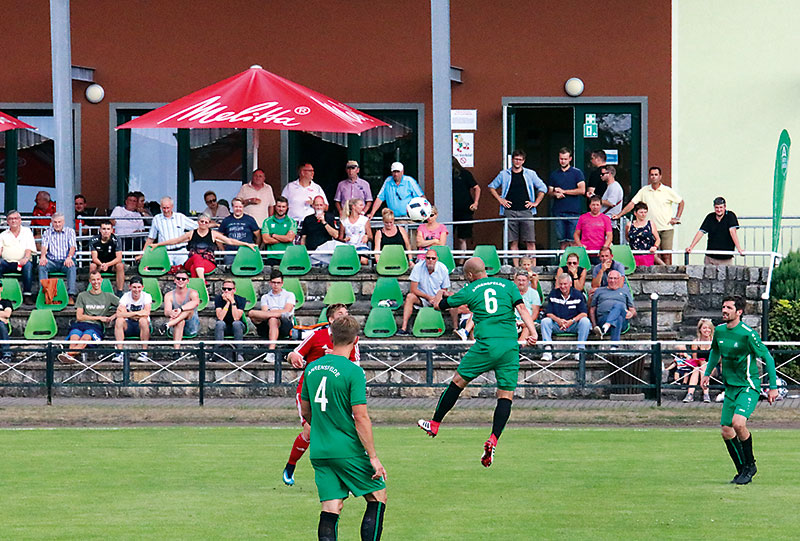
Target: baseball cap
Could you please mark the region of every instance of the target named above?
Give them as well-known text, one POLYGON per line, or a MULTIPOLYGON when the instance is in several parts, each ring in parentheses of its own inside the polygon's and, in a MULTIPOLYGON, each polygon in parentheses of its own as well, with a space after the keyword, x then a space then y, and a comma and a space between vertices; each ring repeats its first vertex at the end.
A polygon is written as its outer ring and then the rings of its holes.
POLYGON ((134 276, 130 278, 129 283, 132 284, 143 284, 143 281, 141 277, 137 276, 134 276))
POLYGON ((392 162, 390 170, 393 171, 404 171, 404 167, 402 163, 398 161, 399 162, 392 162))
POLYGON ((346 167, 359 167, 359 165, 357 161, 353 160, 349 160, 346 164, 346 167))

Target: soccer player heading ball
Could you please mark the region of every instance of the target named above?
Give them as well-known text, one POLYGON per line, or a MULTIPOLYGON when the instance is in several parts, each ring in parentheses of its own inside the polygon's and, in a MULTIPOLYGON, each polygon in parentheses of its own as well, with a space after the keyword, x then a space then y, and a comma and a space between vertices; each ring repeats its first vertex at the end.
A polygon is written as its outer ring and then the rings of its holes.
POLYGON ((491 467, 497 443, 510 415, 513 393, 517 386, 519 367, 519 348, 516 324, 515 309, 518 311, 530 333, 526 343, 534 345, 538 336, 531 316, 526 308, 516 285, 505 279, 487 276, 484 263, 480 258, 472 257, 464 264, 464 276, 469 283, 454 295, 444 299, 441 290, 435 298, 433 306, 440 311, 466 304, 473 313, 476 342, 463 357, 452 381, 441 397, 432 420, 419 420, 417 425, 432 437, 436 436, 443 418, 455 404, 461 392, 469 382, 483 373, 494 370, 497 383, 497 404, 494 412, 491 436, 484 445, 481 462, 484 467, 491 467))
POLYGON ((760 385, 759 371, 756 359, 760 358, 764 361, 769 380, 768 402, 772 404, 778 394, 776 379, 775 361, 754 330, 741 322, 741 316, 746 304, 742 297, 725 297, 722 307, 722 318, 725 323, 716 327, 705 373, 701 380, 701 385, 704 390, 708 389, 710 374, 721 358, 723 382, 725 386, 725 395, 720 422, 722 436, 731 457, 736 467, 737 475, 730 482, 741 485, 750 483, 757 470, 753 453, 752 436, 746 425, 747 420, 754 410, 759 399, 760 385))

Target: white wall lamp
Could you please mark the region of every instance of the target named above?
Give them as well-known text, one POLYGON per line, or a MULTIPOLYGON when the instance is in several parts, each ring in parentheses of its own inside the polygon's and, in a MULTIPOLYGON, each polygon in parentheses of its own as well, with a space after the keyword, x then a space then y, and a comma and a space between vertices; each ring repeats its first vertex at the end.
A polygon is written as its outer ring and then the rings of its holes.
POLYGON ((567 80, 564 87, 567 94, 572 97, 578 97, 583 93, 584 89, 584 83, 581 79, 576 77, 573 77, 567 80))

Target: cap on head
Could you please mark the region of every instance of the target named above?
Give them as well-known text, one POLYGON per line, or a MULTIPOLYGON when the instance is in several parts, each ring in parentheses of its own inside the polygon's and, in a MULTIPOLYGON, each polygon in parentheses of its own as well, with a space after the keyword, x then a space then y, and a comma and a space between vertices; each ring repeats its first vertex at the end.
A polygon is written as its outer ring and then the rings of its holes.
POLYGON ((391 170, 392 172, 396 171, 400 171, 400 172, 404 171, 404 167, 402 163, 398 161, 399 162, 393 162, 391 165, 391 170))
POLYGON ((346 167, 359 167, 359 165, 357 161, 353 160, 349 160, 346 164, 346 167))

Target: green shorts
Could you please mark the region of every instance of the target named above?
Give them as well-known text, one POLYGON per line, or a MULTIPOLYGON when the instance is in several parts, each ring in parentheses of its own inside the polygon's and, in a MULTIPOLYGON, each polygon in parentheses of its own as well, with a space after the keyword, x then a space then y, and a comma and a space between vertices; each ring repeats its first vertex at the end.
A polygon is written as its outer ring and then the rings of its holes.
POLYGON ((519 370, 519 347, 517 341, 510 339, 506 340, 496 339, 495 340, 477 341, 463 357, 457 370, 458 374, 467 381, 471 381, 483 373, 494 370, 498 389, 509 391, 514 391, 517 386, 519 370))
POLYGON ((375 472, 368 457, 364 455, 355 457, 322 459, 311 459, 315 474, 315 481, 317 486, 320 502, 324 501, 347 498, 350 493, 357 497, 387 488, 383 479, 372 480, 372 476, 375 472))
POLYGON ((759 396, 759 392, 749 387, 726 387, 720 422, 721 426, 732 426, 732 421, 735 414, 749 418, 758 403, 759 396))

